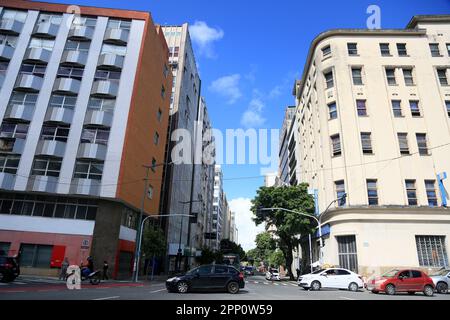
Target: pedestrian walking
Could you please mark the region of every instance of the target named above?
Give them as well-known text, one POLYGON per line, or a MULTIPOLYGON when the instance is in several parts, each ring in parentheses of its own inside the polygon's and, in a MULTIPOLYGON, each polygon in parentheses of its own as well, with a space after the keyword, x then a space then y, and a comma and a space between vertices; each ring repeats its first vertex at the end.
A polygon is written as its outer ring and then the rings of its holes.
POLYGON ((108 269, 109 267, 107 262, 105 259, 103 266, 103 280, 109 280, 108 275, 108 269))
POLYGON ((65 257, 61 265, 60 275, 59 276, 59 280, 66 280, 67 272, 67 270, 69 266, 69 261, 67 257, 65 257))

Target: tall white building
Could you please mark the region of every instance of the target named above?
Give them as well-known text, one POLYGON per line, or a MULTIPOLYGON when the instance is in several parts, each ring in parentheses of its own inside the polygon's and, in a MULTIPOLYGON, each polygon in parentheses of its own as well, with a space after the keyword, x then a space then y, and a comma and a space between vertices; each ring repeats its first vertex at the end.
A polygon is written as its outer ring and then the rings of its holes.
POLYGON ((447 202, 445 190, 450 188, 450 180, 443 177, 450 171, 450 15, 438 16, 415 16, 404 30, 331 30, 318 35, 311 44, 301 81, 295 85, 298 144, 300 159, 299 182, 308 182, 311 187, 318 190, 318 202, 324 225, 322 229, 325 236, 323 262, 348 268, 367 275, 395 267, 421 267, 425 269, 448 266, 448 257, 450 230, 450 210, 444 206, 447 202), (332 201, 346 194, 346 201, 332 201), (331 202, 330 210, 323 213, 331 202))

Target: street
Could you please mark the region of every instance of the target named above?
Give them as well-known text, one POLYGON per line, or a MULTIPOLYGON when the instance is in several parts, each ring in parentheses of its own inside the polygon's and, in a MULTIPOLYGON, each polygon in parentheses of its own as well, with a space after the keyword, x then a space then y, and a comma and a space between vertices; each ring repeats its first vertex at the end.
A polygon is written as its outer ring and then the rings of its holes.
POLYGON ((246 285, 239 293, 234 295, 226 293, 189 293, 185 294, 167 293, 164 281, 144 282, 135 283, 126 281, 113 281, 103 282, 99 285, 95 286, 88 283, 82 283, 82 290, 68 290, 64 282, 56 280, 21 276, 11 283, 0 283, 0 300, 450 300, 450 294, 436 294, 432 297, 425 297, 421 292, 411 296, 407 294, 400 294, 393 296, 388 296, 384 294, 374 294, 365 290, 357 292, 351 292, 344 290, 323 289, 319 291, 307 291, 299 288, 295 282, 287 281, 266 281, 263 276, 253 276, 246 278, 246 285))

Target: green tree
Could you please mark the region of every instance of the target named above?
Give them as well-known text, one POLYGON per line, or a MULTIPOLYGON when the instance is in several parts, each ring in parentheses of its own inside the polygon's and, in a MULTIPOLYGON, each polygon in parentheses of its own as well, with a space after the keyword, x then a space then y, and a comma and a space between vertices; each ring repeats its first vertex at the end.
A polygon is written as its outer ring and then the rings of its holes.
POLYGON ((265 261, 267 262, 269 258, 272 253, 276 248, 276 242, 273 238, 271 234, 266 231, 258 234, 257 235, 255 240, 256 244, 256 257, 261 261, 265 261))
POLYGON ((166 252, 166 239, 164 233, 162 229, 158 227, 149 226, 144 229, 142 245, 142 251, 147 258, 164 256, 166 252))
POLYGON ((314 224, 310 218, 295 213, 282 210, 259 210, 259 208, 268 208, 275 207, 288 209, 314 215, 314 201, 313 196, 308 194, 308 185, 304 183, 297 186, 281 187, 262 187, 257 191, 257 195, 252 201, 252 211, 255 215, 253 219, 256 224, 266 223, 266 227, 275 226, 274 234, 277 236, 277 242, 278 246, 283 253, 286 260, 286 266, 288 269, 292 281, 294 278, 292 268, 293 255, 292 250, 297 247, 299 243, 298 235, 311 233, 314 224))
POLYGON ((214 262, 216 260, 217 254, 216 252, 212 250, 207 247, 203 247, 201 250, 201 255, 198 257, 196 257, 198 263, 201 264, 210 264, 214 262))
POLYGON ((236 244, 236 243, 228 239, 222 239, 220 243, 220 250, 222 253, 223 254, 228 253, 232 253, 239 254, 240 260, 244 260, 246 255, 244 250, 243 249, 240 244, 236 244))
POLYGON ((271 266, 272 265, 276 268, 277 268, 281 265, 285 265, 284 264, 286 261, 285 257, 282 251, 277 249, 272 252, 269 258, 269 262, 271 266))

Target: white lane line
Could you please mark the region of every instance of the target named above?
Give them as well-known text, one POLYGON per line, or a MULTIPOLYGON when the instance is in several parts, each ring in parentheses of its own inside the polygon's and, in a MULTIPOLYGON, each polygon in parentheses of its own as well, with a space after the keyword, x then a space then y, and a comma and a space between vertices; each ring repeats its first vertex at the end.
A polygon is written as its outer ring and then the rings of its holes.
POLYGON ((345 297, 341 297, 343 296, 339 297, 339 298, 349 300, 356 300, 351 298, 345 297))
POLYGON ((281 285, 286 286, 288 285, 284 283, 281 285))
POLYGON ((260 283, 258 281, 254 281, 255 285, 256 284, 260 283))
POLYGON ((167 290, 165 288, 163 289, 156 290, 154 291, 150 291, 150 293, 154 293, 159 292, 167 290))
POLYGON ((91 299, 94 300, 102 300, 115 299, 120 297, 118 296, 113 296, 111 297, 107 297, 101 298, 91 299))
POLYGON ((279 286, 279 284, 277 283, 273 283, 274 285, 279 286))
POLYGON ((265 286, 266 285, 270 284, 268 282, 264 282, 265 286))
POLYGON ((299 285, 295 284, 291 284, 291 286, 297 287, 299 285))

